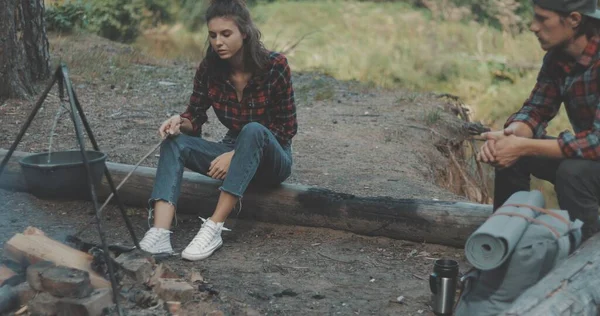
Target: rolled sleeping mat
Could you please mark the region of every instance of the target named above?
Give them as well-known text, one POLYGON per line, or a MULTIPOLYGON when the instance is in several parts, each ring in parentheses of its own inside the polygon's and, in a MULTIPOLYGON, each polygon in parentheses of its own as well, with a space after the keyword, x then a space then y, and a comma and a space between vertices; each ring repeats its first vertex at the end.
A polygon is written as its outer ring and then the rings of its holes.
POLYGON ((529 223, 527 219, 522 217, 534 218, 539 214, 528 207, 507 206, 511 204, 520 204, 543 208, 545 205, 544 197, 540 191, 534 190, 532 191, 520 191, 515 193, 489 218, 468 238, 465 247, 465 253, 468 261, 476 268, 482 270, 490 270, 499 267, 510 255, 521 238, 529 223))

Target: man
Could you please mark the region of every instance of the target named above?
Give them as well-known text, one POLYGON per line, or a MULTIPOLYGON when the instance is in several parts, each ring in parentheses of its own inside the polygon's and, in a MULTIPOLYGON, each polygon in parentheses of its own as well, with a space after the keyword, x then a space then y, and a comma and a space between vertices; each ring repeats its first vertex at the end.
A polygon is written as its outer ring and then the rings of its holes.
POLYGON ((515 191, 530 190, 530 175, 552 182, 555 186, 560 208, 568 211, 572 220, 576 218, 583 221, 583 238, 587 239, 598 231, 598 213, 600 190, 600 16, 595 0, 534 0, 534 18, 530 26, 546 53, 535 87, 521 109, 510 117, 502 130, 482 134, 486 140, 478 155, 478 160, 496 166, 494 209, 499 208, 515 191), (575 133, 567 131, 560 133, 557 138, 547 138, 545 128, 557 113, 563 102, 575 133))

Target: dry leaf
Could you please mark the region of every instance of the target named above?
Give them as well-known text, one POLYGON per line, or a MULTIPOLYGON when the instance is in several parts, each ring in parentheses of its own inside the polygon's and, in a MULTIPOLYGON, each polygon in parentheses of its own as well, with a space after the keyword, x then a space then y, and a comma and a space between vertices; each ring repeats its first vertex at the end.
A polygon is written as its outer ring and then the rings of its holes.
POLYGON ((203 282, 204 280, 202 275, 194 269, 192 269, 190 276, 190 282, 194 283, 197 282, 203 282))

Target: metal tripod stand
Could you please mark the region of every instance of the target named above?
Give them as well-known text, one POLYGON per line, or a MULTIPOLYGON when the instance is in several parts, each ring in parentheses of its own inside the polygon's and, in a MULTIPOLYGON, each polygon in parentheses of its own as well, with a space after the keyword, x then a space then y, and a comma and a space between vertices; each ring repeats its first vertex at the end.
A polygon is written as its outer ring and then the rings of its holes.
MULTIPOLYGON (((11 146, 8 152, 0 164, 0 177, 13 153, 38 112, 51 89, 56 82, 58 85, 60 99, 64 98, 65 88, 68 95, 71 118, 73 122, 78 143, 87 175, 87 180, 91 193, 91 197, 95 211, 96 226, 101 240, 104 258, 108 266, 108 270, 112 289, 112 296, 119 315, 123 315, 118 300, 118 289, 115 276, 115 270, 110 257, 105 234, 101 220, 101 210, 97 199, 96 190, 94 186, 88 158, 85 151, 85 147, 82 130, 76 114, 77 112, 93 147, 95 151, 100 151, 99 147, 97 143, 71 83, 68 70, 66 64, 61 64, 56 70, 51 81, 37 101, 32 111, 22 127, 17 137, 11 146)), ((124 205, 119 197, 111 175, 106 165, 104 171, 105 176, 120 210, 122 216, 135 246, 140 249, 139 243, 135 235, 132 224, 126 214, 124 205)))

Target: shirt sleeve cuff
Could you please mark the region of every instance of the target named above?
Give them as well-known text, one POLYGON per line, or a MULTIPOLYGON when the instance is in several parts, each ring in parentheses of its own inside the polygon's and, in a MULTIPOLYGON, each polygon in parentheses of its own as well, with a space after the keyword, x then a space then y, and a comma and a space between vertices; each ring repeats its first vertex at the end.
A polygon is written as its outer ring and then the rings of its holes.
POLYGON ((533 134, 533 138, 536 139, 542 139, 545 134, 545 128, 543 124, 539 124, 535 125, 533 124, 535 123, 530 120, 524 119, 517 119, 513 114, 507 121, 504 126, 504 128, 506 128, 511 124, 516 122, 520 122, 526 124, 531 130, 533 134))
POLYGON ((195 136, 200 136, 201 134, 201 127, 196 123, 194 121, 192 118, 192 117, 191 113, 187 112, 180 114, 180 117, 188 119, 191 122, 192 126, 192 135, 195 136))
POLYGON ((577 156, 576 152, 577 151, 573 149, 573 145, 575 141, 575 137, 572 133, 568 131, 565 131, 560 133, 557 139, 558 141, 559 146, 564 156, 569 158, 573 158, 577 156))

